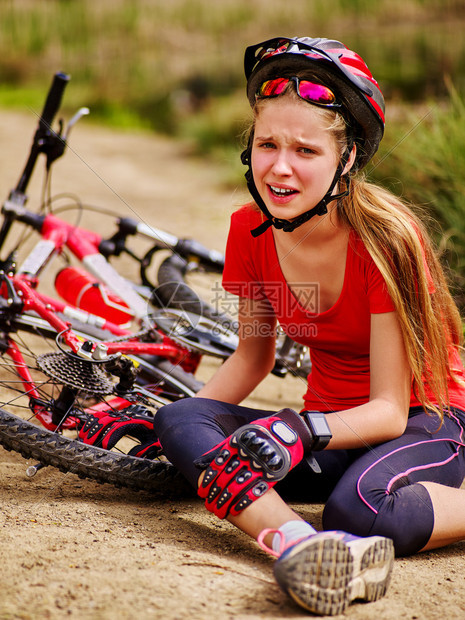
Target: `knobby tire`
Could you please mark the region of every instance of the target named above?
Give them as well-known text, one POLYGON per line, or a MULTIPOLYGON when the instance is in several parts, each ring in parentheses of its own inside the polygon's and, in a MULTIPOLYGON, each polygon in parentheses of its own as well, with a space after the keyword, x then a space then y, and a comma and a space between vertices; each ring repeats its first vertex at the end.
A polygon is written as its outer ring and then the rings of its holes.
POLYGON ((105 450, 74 440, 36 425, 0 409, 0 444, 6 449, 20 453, 26 459, 34 459, 44 465, 50 465, 66 473, 70 472, 82 478, 88 478, 101 483, 108 483, 118 487, 124 487, 136 490, 142 490, 166 496, 184 496, 193 494, 186 480, 169 461, 141 459, 105 450))

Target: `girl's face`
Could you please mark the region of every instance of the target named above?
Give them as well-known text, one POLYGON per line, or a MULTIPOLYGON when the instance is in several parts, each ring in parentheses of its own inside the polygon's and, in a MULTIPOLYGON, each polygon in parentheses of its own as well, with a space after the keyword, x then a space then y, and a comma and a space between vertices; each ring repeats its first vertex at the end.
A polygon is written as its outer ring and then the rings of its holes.
POLYGON ((254 180, 257 188, 272 216, 279 218, 290 220, 314 207, 324 196, 330 186, 340 159, 335 138, 328 128, 328 124, 311 104, 284 96, 261 102, 256 118, 251 160, 254 180))

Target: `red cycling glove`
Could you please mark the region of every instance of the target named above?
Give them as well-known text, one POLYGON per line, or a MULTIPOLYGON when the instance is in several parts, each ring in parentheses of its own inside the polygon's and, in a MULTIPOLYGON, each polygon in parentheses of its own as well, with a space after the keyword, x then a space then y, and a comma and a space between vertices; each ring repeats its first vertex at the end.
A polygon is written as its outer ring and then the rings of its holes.
POLYGON ((198 467, 206 470, 198 491, 199 496, 205 499, 206 508, 220 518, 238 514, 286 476, 289 471, 298 464, 311 449, 313 441, 313 436, 301 416, 291 409, 283 409, 270 417, 259 419, 240 428, 213 449, 196 461, 198 467))
POLYGON ((155 458, 161 452, 161 446, 153 428, 153 417, 147 414, 144 407, 133 405, 119 412, 118 411, 90 416, 79 430, 79 438, 85 443, 111 450, 123 436, 128 436, 140 441, 140 445, 136 445, 129 451, 128 455, 144 458, 155 458))

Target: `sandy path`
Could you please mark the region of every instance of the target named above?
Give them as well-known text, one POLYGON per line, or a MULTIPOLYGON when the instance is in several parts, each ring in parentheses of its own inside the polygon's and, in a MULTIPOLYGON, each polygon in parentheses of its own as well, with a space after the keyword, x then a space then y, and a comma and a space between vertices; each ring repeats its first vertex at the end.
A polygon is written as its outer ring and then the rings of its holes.
MULTIPOLYGON (((25 478, 26 461, 0 448, 0 486, 2 543, 0 618, 34 619, 71 617, 89 619, 130 619, 134 617, 184 619, 238 618, 242 619, 306 617, 280 591, 273 581, 270 558, 256 549, 255 544, 229 525, 204 512, 200 501, 156 501, 147 494, 112 489, 45 468, 33 480, 25 478)), ((54 191, 78 192, 82 199, 114 210, 117 214, 137 216, 179 235, 193 236, 211 247, 223 249, 230 213, 241 197, 220 187, 214 166, 188 158, 185 148, 163 139, 97 129, 81 123, 72 137, 73 150, 56 166, 54 191)), ((465 543, 444 550, 397 561, 389 594, 376 604, 351 606, 346 618, 419 619, 465 618, 465 543)), ((2 112, 0 127, 0 175, 3 197, 16 182, 35 126, 34 117, 2 112)), ((299 381, 268 379, 250 401, 267 407, 297 403, 304 387, 299 381)), ((321 506, 295 506, 313 524, 319 525, 321 506)), ((104 217, 91 217, 93 226, 108 227, 104 217)), ((37 181, 31 187, 31 208, 40 189, 37 181)))

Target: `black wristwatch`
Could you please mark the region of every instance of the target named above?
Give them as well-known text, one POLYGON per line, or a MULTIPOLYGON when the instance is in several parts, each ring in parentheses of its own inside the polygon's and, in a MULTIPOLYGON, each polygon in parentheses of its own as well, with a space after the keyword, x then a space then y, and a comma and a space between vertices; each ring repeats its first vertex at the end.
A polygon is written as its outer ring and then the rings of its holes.
POLYGON ((316 451, 323 450, 328 444, 332 436, 332 434, 327 422, 325 414, 318 411, 303 411, 301 414, 310 430, 313 438, 313 442, 311 448, 312 451, 316 451))

